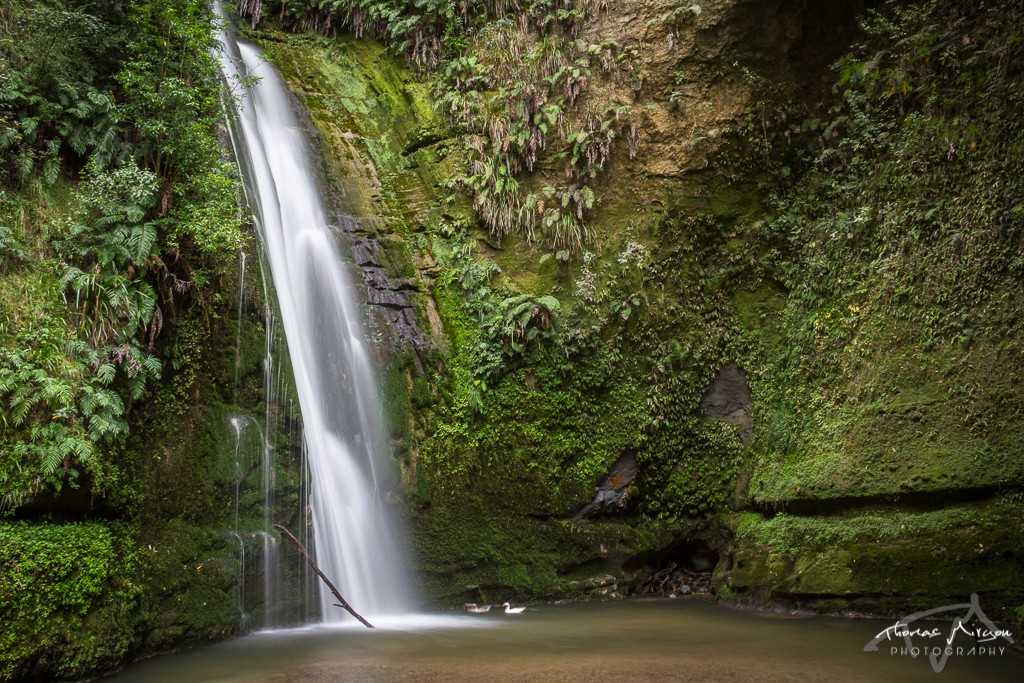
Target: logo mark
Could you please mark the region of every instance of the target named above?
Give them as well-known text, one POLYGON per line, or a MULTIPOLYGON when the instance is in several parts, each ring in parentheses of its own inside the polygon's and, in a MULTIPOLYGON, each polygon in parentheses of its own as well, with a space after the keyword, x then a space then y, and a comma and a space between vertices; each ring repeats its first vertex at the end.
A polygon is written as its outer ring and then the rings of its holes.
POLYGON ((1007 645, 1012 645, 1014 641, 1010 630, 999 629, 987 616, 980 607, 978 594, 972 594, 969 602, 938 607, 906 616, 880 632, 864 648, 864 652, 877 652, 882 641, 894 641, 902 636, 905 647, 891 646, 890 654, 909 655, 913 658, 926 653, 934 672, 939 673, 944 669, 949 657, 954 654, 972 656, 1003 654, 1007 645), (913 627, 914 622, 941 614, 966 609, 965 615, 954 617, 948 633, 944 637, 939 627, 913 627), (955 639, 962 634, 974 640, 973 648, 960 645, 954 646, 955 639), (943 638, 942 644, 915 645, 914 637, 930 639, 943 638))

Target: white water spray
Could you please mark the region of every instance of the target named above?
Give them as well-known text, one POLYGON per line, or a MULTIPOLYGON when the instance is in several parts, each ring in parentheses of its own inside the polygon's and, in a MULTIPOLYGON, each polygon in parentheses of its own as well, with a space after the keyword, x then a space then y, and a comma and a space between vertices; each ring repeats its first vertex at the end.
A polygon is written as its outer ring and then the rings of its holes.
MULTIPOLYGON (((220 56, 224 76, 235 86, 242 101, 231 130, 248 198, 268 259, 280 309, 298 394, 311 473, 311 505, 317 562, 357 611, 368 616, 406 612, 405 581, 394 533, 378 493, 384 457, 382 411, 373 363, 365 344, 359 311, 351 297, 352 286, 326 219, 315 177, 307 157, 309 143, 292 108, 292 100, 279 75, 267 65, 257 49, 222 31, 220 37, 225 49, 220 56), (241 85, 251 75, 260 80, 252 87, 241 85)), ((327 622, 348 618, 325 588, 321 587, 321 610, 327 622)))

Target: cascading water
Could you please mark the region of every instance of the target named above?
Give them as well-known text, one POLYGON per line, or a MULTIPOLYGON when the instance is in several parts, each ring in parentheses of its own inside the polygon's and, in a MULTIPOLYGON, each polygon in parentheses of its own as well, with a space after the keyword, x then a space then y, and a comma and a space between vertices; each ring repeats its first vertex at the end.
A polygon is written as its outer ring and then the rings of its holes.
MULTIPOLYGON (((239 110, 230 127, 248 198, 266 252, 281 314, 301 410, 311 476, 310 505, 312 512, 316 561, 358 612, 371 615, 407 612, 403 571, 393 528, 379 495, 382 457, 382 412, 374 366, 367 349, 357 307, 352 300, 352 287, 322 207, 318 185, 307 157, 308 141, 300 128, 289 93, 277 73, 265 63, 258 50, 222 30, 221 68, 229 83, 237 85, 239 110), (252 76, 260 80, 254 85, 245 85, 252 76)), ((319 596, 325 621, 341 621, 345 612, 333 606, 334 599, 323 586, 319 596)))

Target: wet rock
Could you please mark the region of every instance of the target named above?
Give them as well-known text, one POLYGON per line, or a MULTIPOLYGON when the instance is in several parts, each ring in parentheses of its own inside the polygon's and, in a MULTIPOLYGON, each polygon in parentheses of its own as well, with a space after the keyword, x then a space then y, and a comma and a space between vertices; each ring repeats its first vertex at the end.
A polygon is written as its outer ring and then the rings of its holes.
POLYGON ((571 581, 567 584, 572 593, 585 597, 620 599, 622 596, 619 591, 618 583, 618 579, 614 576, 610 574, 592 577, 587 579, 571 581))
POLYGON ((396 349, 403 346, 410 350, 418 365, 422 368, 423 354, 433 346, 417 325, 416 310, 426 296, 418 282, 410 278, 389 276, 387 264, 392 263, 385 252, 388 247, 387 237, 368 232, 367 225, 373 222, 369 219, 353 219, 339 221, 340 226, 348 233, 353 260, 361 272, 366 290, 366 302, 376 315, 378 328, 386 331, 385 336, 396 349))
POLYGON ((380 267, 381 265, 376 243, 368 239, 352 239, 352 251, 354 260, 357 265, 361 267, 371 266, 380 267))
POLYGON ((597 512, 624 507, 628 499, 628 491, 638 472, 638 466, 634 452, 626 452, 617 459, 597 486, 595 496, 592 501, 580 508, 573 516, 582 517, 597 512))
POLYGON ((412 309, 408 308, 403 308, 399 310, 389 310, 385 312, 385 316, 388 321, 401 336, 409 341, 413 344, 415 349, 420 350, 425 349, 425 344, 417 343, 419 332, 412 309))
POLYGON ((705 412, 705 419, 717 419, 729 424, 739 427, 740 438, 746 444, 754 437, 754 427, 751 392, 745 371, 732 361, 723 366, 709 386, 702 399, 702 406, 705 412))
POLYGON ((372 306, 382 306, 390 308, 404 309, 411 308, 408 297, 404 292, 387 289, 369 289, 367 295, 367 303, 372 306))

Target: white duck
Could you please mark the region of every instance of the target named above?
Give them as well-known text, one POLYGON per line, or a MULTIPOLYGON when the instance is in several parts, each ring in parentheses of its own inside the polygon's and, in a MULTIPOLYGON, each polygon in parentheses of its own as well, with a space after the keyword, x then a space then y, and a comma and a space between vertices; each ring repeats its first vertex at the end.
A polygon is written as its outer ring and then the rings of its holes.
POLYGON ((526 606, 513 608, 508 601, 502 604, 505 609, 505 613, 514 615, 518 614, 522 614, 526 610, 526 606))
POLYGON ((491 605, 478 606, 476 603, 465 603, 465 609, 470 613, 476 613, 476 614, 488 612, 491 608, 491 605))

